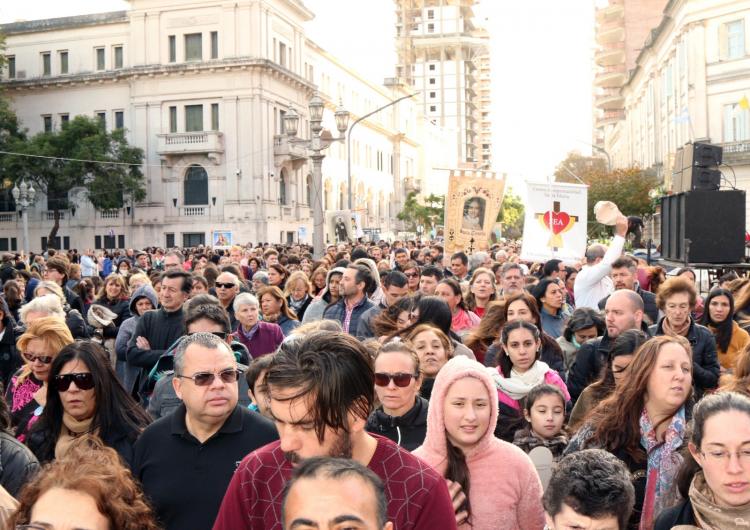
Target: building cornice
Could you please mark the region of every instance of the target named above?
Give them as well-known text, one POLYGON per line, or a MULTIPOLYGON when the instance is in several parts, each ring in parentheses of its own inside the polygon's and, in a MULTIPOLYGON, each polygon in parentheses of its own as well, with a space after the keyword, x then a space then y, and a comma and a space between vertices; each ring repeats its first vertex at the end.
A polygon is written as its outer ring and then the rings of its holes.
POLYGON ((0 25, 0 34, 5 36, 48 31, 52 31, 85 27, 97 25, 110 24, 128 22, 128 11, 116 11, 111 12, 43 19, 10 23, 0 25))
POLYGON ((249 68, 263 69, 278 77, 283 78, 295 86, 312 92, 316 89, 316 85, 302 77, 268 59, 247 57, 234 58, 206 61, 169 64, 141 65, 114 70, 22 79, 6 80, 0 83, 0 87, 10 90, 23 90, 44 89, 52 86, 57 87, 72 86, 85 84, 134 80, 140 77, 154 77, 159 76, 182 75, 196 73, 213 73, 219 71, 245 70, 249 68))

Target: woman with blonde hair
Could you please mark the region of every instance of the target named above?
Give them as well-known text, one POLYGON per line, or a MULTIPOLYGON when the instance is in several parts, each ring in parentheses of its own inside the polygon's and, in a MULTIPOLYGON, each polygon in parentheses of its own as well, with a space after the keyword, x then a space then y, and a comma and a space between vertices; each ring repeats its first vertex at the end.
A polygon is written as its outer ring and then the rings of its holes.
POLYGON ((302 271, 294 271, 289 277, 286 283, 284 291, 289 308, 294 312, 298 320, 302 321, 305 311, 312 301, 311 291, 312 291, 310 282, 306 274, 302 271))
POLYGON ((35 320, 28 325, 27 329, 19 338, 16 345, 25 364, 11 379, 11 383, 6 394, 6 399, 10 407, 11 421, 15 436, 21 441, 25 441, 28 430, 38 419, 45 407, 47 395, 47 382, 52 361, 65 346, 74 342, 73 336, 64 321, 57 317, 42 317, 35 320))

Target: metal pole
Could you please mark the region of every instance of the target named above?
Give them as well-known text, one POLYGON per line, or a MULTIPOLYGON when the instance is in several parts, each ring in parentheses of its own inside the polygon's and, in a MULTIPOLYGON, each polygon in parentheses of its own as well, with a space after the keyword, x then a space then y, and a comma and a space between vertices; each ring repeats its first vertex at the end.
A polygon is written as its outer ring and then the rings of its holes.
POLYGON ((24 252, 28 260, 29 252, 29 243, 28 220, 28 208, 25 204, 25 197, 21 206, 22 210, 23 235, 24 243, 24 252))
POLYGON ((358 123, 367 118, 405 99, 413 97, 420 92, 416 92, 406 96, 403 96, 384 105, 357 119, 349 128, 347 135, 347 172, 348 194, 348 207, 350 211, 353 207, 352 202, 352 186, 351 163, 351 158, 350 154, 351 150, 350 143, 351 133, 353 129, 358 123))
POLYGON ((606 156, 608 164, 608 172, 611 173, 612 171, 612 164, 610 155, 605 149, 595 145, 591 144, 588 145, 590 145, 596 150, 602 153, 606 156))
POLYGON ((310 157, 313 162, 313 201, 313 245, 315 258, 318 259, 322 257, 325 251, 324 242, 324 220, 322 194, 322 162, 325 157, 321 152, 322 151, 318 149, 313 151, 314 154, 310 157))

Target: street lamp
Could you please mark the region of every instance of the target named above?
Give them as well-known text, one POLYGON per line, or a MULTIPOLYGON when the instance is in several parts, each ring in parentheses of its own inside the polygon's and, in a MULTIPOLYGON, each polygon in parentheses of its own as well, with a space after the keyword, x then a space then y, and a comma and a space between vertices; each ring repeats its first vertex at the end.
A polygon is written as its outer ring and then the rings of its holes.
POLYGON ((322 98, 315 92, 308 105, 312 136, 310 140, 296 138, 299 125, 299 116, 292 107, 284 116, 284 128, 289 143, 300 145, 308 151, 308 157, 313 161, 312 179, 313 191, 312 195, 313 199, 313 245, 316 258, 322 256, 324 251, 324 218, 322 198, 322 162, 326 155, 322 152, 336 141, 345 141, 349 118, 349 113, 340 104, 335 113, 336 126, 339 132, 339 136, 334 138, 329 135, 322 135, 322 122, 325 104, 322 98))
POLYGON ((17 205, 20 209, 22 214, 23 232, 23 238, 24 252, 27 257, 29 256, 28 216, 27 209, 33 204, 36 192, 32 184, 27 185, 25 180, 21 180, 20 189, 17 183, 12 190, 12 195, 17 205))

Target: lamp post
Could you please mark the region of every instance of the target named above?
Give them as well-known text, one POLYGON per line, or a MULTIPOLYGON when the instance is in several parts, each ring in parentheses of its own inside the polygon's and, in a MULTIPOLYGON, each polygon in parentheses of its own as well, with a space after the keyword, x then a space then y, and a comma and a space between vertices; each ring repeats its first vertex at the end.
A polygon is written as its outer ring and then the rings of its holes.
POLYGON ((403 96, 384 105, 362 116, 355 121, 349 129, 347 136, 347 172, 348 194, 348 208, 352 210, 352 184, 351 165, 350 142, 352 131, 357 124, 367 118, 405 99, 413 97, 420 92, 416 92, 409 95, 403 96))
POLYGON ((326 155, 322 152, 336 141, 344 141, 350 114, 340 104, 335 113, 336 126, 339 132, 339 136, 334 138, 329 135, 322 135, 323 129, 322 122, 325 103, 316 91, 308 104, 310 124, 312 135, 310 140, 296 138, 299 125, 299 116, 294 109, 290 108, 283 119, 287 142, 302 145, 308 152, 308 156, 313 162, 312 178, 313 192, 313 242, 315 257, 322 257, 324 250, 324 218, 322 196, 322 162, 326 155))
POLYGON ((32 184, 26 184, 25 180, 21 180, 20 188, 17 183, 12 190, 12 195, 16 203, 17 207, 19 207, 22 213, 23 233, 23 240, 24 252, 27 257, 29 256, 28 216, 27 209, 33 204, 36 192, 32 184))

